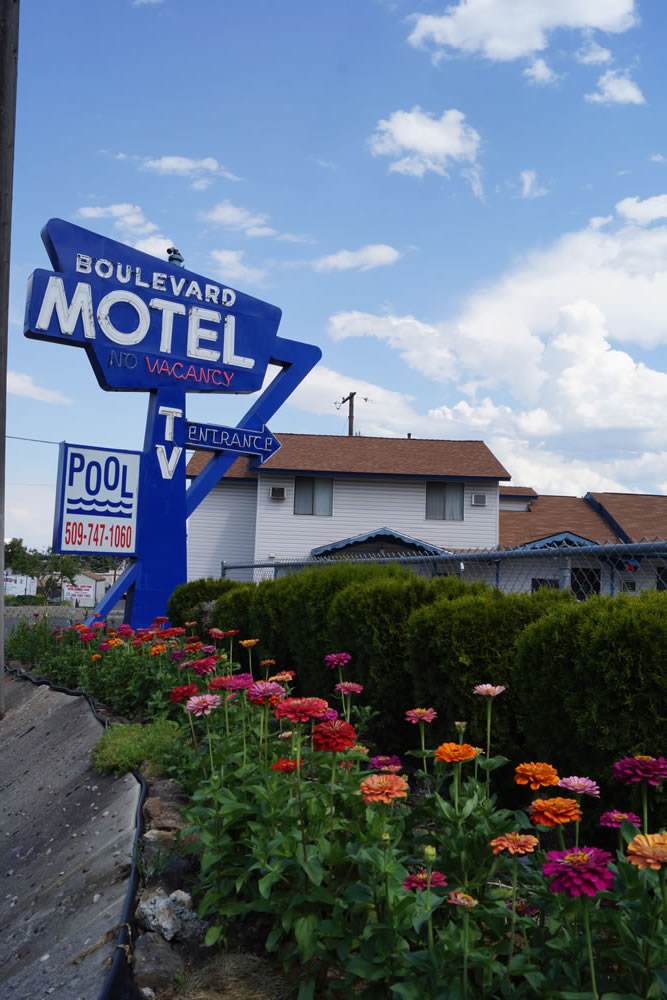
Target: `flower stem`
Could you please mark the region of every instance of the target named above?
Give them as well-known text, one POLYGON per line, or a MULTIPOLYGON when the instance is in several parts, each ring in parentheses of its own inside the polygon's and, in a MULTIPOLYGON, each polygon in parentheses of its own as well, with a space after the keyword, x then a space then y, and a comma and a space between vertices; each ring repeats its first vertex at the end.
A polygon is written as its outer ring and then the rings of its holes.
POLYGON ((646 836, 648 833, 648 790, 647 781, 643 780, 641 784, 642 798, 643 831, 646 836))
POLYGON ((586 903, 582 898, 582 903, 583 921, 586 939, 592 990, 593 996, 593 1000, 599 1000, 599 995, 597 991, 595 971, 591 935, 589 913, 586 903))
POLYGON ((466 1000, 468 993, 468 943, 469 921, 469 913, 465 910, 463 917, 463 952, 463 998, 466 1000))
POLYGON ((425 743, 425 738, 424 723, 420 721, 419 724, 421 741, 421 745, 423 765, 425 773, 428 773, 427 761, 425 743))
POLYGON ((560 849, 564 851, 566 849, 563 830, 560 824, 557 829, 558 836, 560 849))
POLYGON ((431 895, 430 891, 431 881, 431 865, 430 862, 427 867, 426 903, 428 912, 429 912, 427 929, 428 933, 428 945, 429 951, 433 956, 434 948, 434 941, 431 908, 431 895))
POLYGON ((299 722, 297 726, 296 755, 297 765, 296 771, 297 779, 297 790, 300 820, 302 848, 303 850, 304 864, 308 861, 305 833, 305 823, 303 807, 301 784, 301 723, 299 722))
MULTIPOLYGON (((490 759, 491 727, 492 703, 492 697, 487 697, 487 729, 486 754, 487 764, 490 759)), ((490 798, 490 770, 487 769, 486 774, 486 792, 487 798, 490 798)))
POLYGON ((209 749, 209 753, 211 769, 211 777, 213 776, 214 768, 211 736, 209 723, 208 716, 206 718, 206 726, 208 743, 209 749))
POLYGON ((516 919, 517 886, 518 876, 518 859, 516 855, 513 858, 513 870, 512 893, 511 901, 512 905, 509 951, 507 965, 507 974, 509 978, 514 946, 514 938, 516 919))
POLYGON ((330 827, 329 836, 332 841, 333 839, 334 813, 334 793, 337 757, 336 751, 332 753, 332 768, 330 788, 330 827))
POLYGON ((459 782, 461 766, 461 763, 456 763, 454 769, 454 798, 455 810, 457 817, 459 813, 459 782))

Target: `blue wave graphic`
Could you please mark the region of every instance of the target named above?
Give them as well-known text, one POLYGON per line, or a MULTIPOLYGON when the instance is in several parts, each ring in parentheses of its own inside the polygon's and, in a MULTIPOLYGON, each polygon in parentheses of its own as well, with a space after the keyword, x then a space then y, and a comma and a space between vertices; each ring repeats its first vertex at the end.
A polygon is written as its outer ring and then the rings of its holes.
POLYGON ((121 507, 125 509, 131 510, 133 506, 132 502, 115 501, 107 500, 99 501, 95 498, 72 498, 67 502, 74 504, 78 504, 85 505, 89 504, 93 506, 97 504, 104 505, 110 508, 117 508, 121 507))
POLYGON ((112 516, 116 518, 131 519, 133 514, 129 513, 124 513, 117 511, 112 511, 101 507, 99 508, 90 508, 88 509, 67 507, 66 514, 81 514, 91 516, 97 515, 102 516, 112 516))

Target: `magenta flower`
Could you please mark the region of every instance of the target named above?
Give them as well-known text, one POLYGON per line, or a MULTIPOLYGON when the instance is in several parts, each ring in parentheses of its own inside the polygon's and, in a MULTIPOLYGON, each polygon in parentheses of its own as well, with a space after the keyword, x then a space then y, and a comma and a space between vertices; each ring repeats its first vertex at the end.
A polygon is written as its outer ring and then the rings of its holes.
POLYGON ((185 660, 181 662, 180 661, 178 669, 181 670, 189 668, 193 666, 194 661, 192 660, 185 660))
POLYGON ((206 645, 201 647, 201 651, 206 654, 209 655, 216 653, 216 645, 206 645))
POLYGON ((248 690, 248 699, 252 701, 262 698, 278 697, 281 698, 285 696, 285 690, 281 685, 276 682, 259 680, 253 683, 248 690))
POLYGON ((395 755, 377 755, 369 760, 370 766, 374 769, 383 770, 386 768, 395 768, 399 770, 402 769, 402 763, 399 757, 395 755))
POLYGON ((204 658, 197 660, 192 663, 192 668, 194 672, 200 675, 203 675, 215 672, 216 666, 216 661, 215 657, 209 656, 204 658))
MULTIPOLYGON (((91 628, 97 630, 103 630, 105 627, 105 623, 103 622, 98 621, 92 623, 91 628)), ((119 631, 120 634, 120 628, 118 631, 119 631)))
POLYGON ((431 723, 437 716, 437 712, 432 708, 416 708, 408 711, 405 714, 406 720, 414 724, 423 723, 431 723))
POLYGON ((490 684, 478 684, 473 689, 473 693, 479 695, 492 698, 497 696, 506 690, 506 687, 501 685, 497 686, 494 686, 490 684))
POLYGON ((171 651, 170 658, 175 661, 179 661, 183 659, 186 655, 185 649, 176 649, 171 651))
POLYGON ((614 777, 628 784, 645 780, 650 784, 656 786, 663 780, 667 779, 667 760, 663 757, 656 758, 651 756, 625 757, 613 765, 614 777))
POLYGON ((220 678, 220 686, 228 690, 236 690, 249 689, 254 683, 254 679, 250 673, 241 673, 234 675, 228 675, 220 678))
POLYGON ((349 653, 343 652, 339 653, 332 653, 325 656, 325 664, 331 669, 341 668, 347 665, 350 661, 352 657, 349 653))
POLYGON ((599 821, 601 826, 609 827, 619 829, 624 821, 632 822, 639 830, 641 827, 641 821, 639 816, 631 812, 625 812, 617 810, 612 810, 602 814, 599 821))
POLYGON ((192 712, 195 716, 199 717, 210 714, 211 710, 220 706, 221 700, 218 695, 204 694, 190 697, 185 705, 188 712, 192 712))
POLYGON ((324 722, 332 722, 338 720, 338 714, 337 710, 329 708, 321 716, 315 716, 324 722))
POLYGON ((101 651, 105 651, 111 648, 110 644, 108 641, 104 641, 99 644, 98 649, 101 651))
POLYGON ((349 695, 353 693, 357 694, 363 692, 363 686, 353 682, 341 682, 335 685, 335 690, 349 695))
POLYGON ((599 788, 596 782, 586 777, 571 776, 558 780, 558 786, 566 789, 578 795, 584 794, 599 798, 600 792, 599 788))
MULTIPOLYGON (((428 873, 425 869, 410 875, 403 881, 403 887, 408 891, 422 891, 428 888, 428 873)), ((440 871, 432 870, 430 878, 430 886, 433 887, 439 886, 443 887, 447 885, 447 881, 444 875, 440 871)))
POLYGON ((607 864, 613 859, 610 853, 597 848, 576 847, 569 850, 548 852, 543 867, 543 874, 552 879, 549 889, 555 893, 563 893, 569 897, 578 897, 582 895, 592 896, 611 887, 614 877, 607 864))

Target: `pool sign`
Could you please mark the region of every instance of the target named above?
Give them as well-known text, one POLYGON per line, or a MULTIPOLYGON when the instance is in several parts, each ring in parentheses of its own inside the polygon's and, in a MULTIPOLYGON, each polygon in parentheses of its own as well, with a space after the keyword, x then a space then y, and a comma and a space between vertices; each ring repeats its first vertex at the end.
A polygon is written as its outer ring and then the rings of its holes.
POLYGON ((141 453, 98 448, 62 443, 60 449, 53 546, 54 551, 63 553, 70 552, 134 556, 137 550, 137 523, 141 453))
POLYGON ((63 552, 106 553, 131 556, 126 569, 95 609, 102 616, 127 592, 126 621, 142 627, 164 613, 173 588, 186 580, 186 521, 239 455, 251 454, 260 465, 280 446, 265 425, 322 356, 318 347, 277 336, 281 309, 231 288, 225 283, 184 269, 176 260, 167 262, 57 218, 46 224, 42 236, 54 270, 36 270, 29 278, 24 333, 29 338, 84 348, 99 384, 104 390, 149 392, 149 402, 143 449, 141 453, 66 444, 62 446, 54 547, 63 552), (191 391, 225 394, 261 393, 236 426, 189 423, 186 417, 186 394, 191 391), (217 453, 186 490, 185 448, 204 447, 217 453), (280 372, 265 386, 268 364, 279 366, 280 372))

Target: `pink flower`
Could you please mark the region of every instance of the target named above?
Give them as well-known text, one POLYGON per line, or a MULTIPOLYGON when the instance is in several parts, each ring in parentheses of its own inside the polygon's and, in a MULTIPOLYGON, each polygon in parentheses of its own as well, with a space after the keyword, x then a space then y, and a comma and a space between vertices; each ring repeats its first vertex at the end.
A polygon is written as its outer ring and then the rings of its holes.
POLYGON ((471 909, 478 905, 478 900, 476 900, 471 896, 462 890, 458 889, 456 890, 450 891, 447 901, 450 904, 460 906, 466 909, 471 909))
POLYGON ((586 777, 571 776, 558 780, 558 786, 566 789, 578 795, 586 794, 595 797, 599 797, 600 791, 596 782, 586 777))
POLYGON ((479 695, 492 698, 497 696, 506 690, 506 687, 501 685, 498 686, 494 686, 490 684, 479 684, 473 688, 473 693, 479 695))
POLYGON ((416 708, 408 711, 405 714, 406 720, 414 724, 423 723, 431 723, 437 716, 437 712, 432 708, 416 708))
POLYGON ((667 760, 663 757, 656 758, 651 756, 625 757, 613 765, 614 777, 628 784, 645 780, 650 784, 656 786, 663 780, 667 778, 667 760))
POLYGON ((641 821, 639 816, 631 812, 625 812, 617 810, 612 810, 602 814, 599 821, 601 826, 609 827, 619 829, 624 821, 632 823, 639 829, 641 826, 641 821))
POLYGON ((330 669, 342 668, 348 664, 351 659, 351 654, 344 652, 339 653, 331 653, 324 657, 325 663, 330 669))
POLYGON ((610 888, 615 877, 607 864, 613 859, 610 853, 597 848, 575 847, 568 850, 548 852, 543 867, 543 875, 553 878, 549 888, 551 892, 564 894, 571 898, 583 895, 594 896, 599 892, 610 888))
POLYGON ((353 693, 357 694, 363 692, 363 686, 353 682, 341 682, 335 685, 335 690, 349 695, 349 694, 353 693))
MULTIPOLYGON (((425 869, 410 875, 403 881, 403 887, 408 891, 422 891, 428 888, 428 873, 425 869)), ((430 878, 430 886, 433 887, 439 886, 443 887, 448 884, 444 875, 440 871, 432 870, 430 878)))
POLYGON ((205 715, 209 715, 212 709, 219 707, 221 702, 220 695, 203 694, 189 698, 186 704, 186 710, 193 713, 198 717, 205 715))
POLYGON ((370 759, 369 763, 372 768, 383 771, 387 768, 397 768, 399 772, 403 768, 399 757, 395 755, 378 755, 370 759))
POLYGON ((251 688, 254 683, 254 679, 250 673, 242 673, 234 675, 228 675, 221 677, 219 686, 229 690, 239 690, 251 688))
POLYGON ((262 698, 278 697, 281 698, 285 696, 285 689, 279 684, 275 682, 258 680, 248 689, 248 697, 251 701, 262 698))
POLYGON ((338 720, 338 711, 329 707, 322 715, 318 716, 323 722, 333 722, 338 720))
POLYGON ((193 662, 192 668, 195 673, 202 675, 215 672, 216 666, 216 658, 209 656, 193 662))

